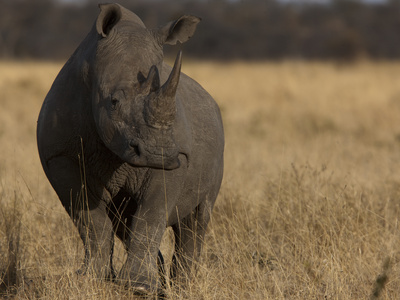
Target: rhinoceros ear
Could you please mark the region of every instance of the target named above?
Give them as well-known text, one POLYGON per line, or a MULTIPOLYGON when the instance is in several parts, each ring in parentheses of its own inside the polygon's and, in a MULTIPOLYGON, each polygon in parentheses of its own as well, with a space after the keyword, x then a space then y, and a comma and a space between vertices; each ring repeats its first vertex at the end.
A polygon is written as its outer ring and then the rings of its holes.
POLYGON ((155 29, 155 33, 161 45, 165 44, 174 45, 178 42, 183 43, 192 37, 196 29, 197 25, 201 20, 201 18, 194 16, 188 15, 184 15, 174 21, 170 22, 156 30, 155 29))
POLYGON ((100 12, 96 22, 96 28, 98 33, 104 37, 106 37, 114 26, 118 23, 121 18, 121 14, 122 15, 120 6, 116 4, 99 4, 100 12))

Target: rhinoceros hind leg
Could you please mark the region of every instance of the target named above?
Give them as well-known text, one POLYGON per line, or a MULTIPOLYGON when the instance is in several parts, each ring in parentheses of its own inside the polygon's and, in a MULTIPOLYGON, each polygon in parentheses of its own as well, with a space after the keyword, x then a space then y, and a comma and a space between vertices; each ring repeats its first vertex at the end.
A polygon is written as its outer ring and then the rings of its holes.
POLYGON ((191 274, 195 271, 193 263, 196 262, 200 255, 202 245, 207 226, 210 219, 213 202, 205 201, 198 205, 194 211, 179 222, 179 223, 172 226, 175 236, 175 249, 171 269, 171 277, 174 278, 181 275, 190 277, 191 274))
POLYGON ((111 220, 109 219, 105 209, 101 205, 94 207, 89 204, 87 208, 82 210, 77 213, 76 223, 85 249, 85 257, 84 264, 79 272, 82 273, 91 273, 100 278, 104 278, 112 280, 116 277, 112 264, 112 257, 114 242, 114 234, 111 220))

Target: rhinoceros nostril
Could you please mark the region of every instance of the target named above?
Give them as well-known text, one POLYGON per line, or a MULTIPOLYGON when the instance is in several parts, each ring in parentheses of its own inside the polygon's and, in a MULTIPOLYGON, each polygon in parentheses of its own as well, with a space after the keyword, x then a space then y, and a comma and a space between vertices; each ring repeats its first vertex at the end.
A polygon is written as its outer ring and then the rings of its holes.
POLYGON ((133 142, 130 142, 130 146, 134 152, 136 154, 134 155, 140 156, 140 149, 138 144, 133 142))

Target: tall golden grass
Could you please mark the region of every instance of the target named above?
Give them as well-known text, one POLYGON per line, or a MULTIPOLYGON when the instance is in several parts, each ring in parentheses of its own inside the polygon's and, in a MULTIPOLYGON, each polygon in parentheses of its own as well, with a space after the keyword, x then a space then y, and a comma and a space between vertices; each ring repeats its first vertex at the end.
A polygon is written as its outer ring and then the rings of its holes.
MULTIPOLYGON (((196 276, 184 285, 168 288, 167 295, 172 299, 364 299, 369 298, 396 299, 400 293, 400 233, 398 223, 400 212, 400 63, 378 62, 360 62, 349 65, 343 64, 293 61, 274 63, 211 63, 189 61, 183 64, 183 71, 197 80, 212 94, 221 107, 226 132, 225 171, 223 183, 210 225, 196 276)), ((0 295, 7 297, 53 299, 99 299, 132 298, 131 291, 112 283, 73 275, 83 259, 83 249, 77 233, 42 171, 37 152, 35 133, 37 116, 42 102, 61 65, 50 63, 22 62, 0 62, 0 281, 0 295)), ((117 262, 120 266, 125 256, 119 249, 117 262)))

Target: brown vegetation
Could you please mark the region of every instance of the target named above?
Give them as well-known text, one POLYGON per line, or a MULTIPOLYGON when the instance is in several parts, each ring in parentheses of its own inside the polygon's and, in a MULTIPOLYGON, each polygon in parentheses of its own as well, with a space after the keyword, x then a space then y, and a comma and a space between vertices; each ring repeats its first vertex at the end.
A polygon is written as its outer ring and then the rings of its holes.
MULTIPOLYGON (((197 276, 183 286, 174 286, 166 292, 173 299, 324 299, 363 299, 370 298, 395 299, 400 293, 400 235, 398 222, 400 214, 400 127, 398 123, 400 112, 400 64, 364 62, 349 66, 330 63, 283 62, 279 63, 200 63, 185 61, 182 70, 200 82, 216 99, 222 109, 226 134, 225 176, 207 236, 197 276)), ((103 299, 130 298, 130 291, 115 284, 90 277, 75 277, 74 272, 82 261, 83 248, 75 229, 43 173, 36 149, 35 132, 37 115, 44 97, 61 65, 45 63, 2 63, 0 67, 0 146, 0 295, 5 297, 54 299, 103 299)), ((117 249, 120 265, 124 258, 119 243, 117 249)))

